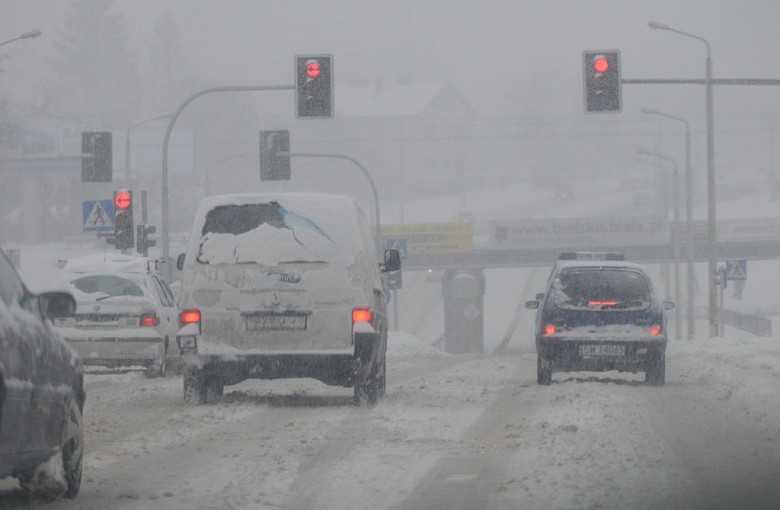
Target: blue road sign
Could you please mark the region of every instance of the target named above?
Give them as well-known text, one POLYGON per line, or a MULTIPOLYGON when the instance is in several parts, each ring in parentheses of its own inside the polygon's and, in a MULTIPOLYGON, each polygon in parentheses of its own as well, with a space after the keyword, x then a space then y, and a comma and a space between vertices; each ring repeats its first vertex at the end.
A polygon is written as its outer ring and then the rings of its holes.
POLYGON ((726 267, 725 276, 726 280, 737 281, 742 281, 746 280, 747 276, 747 269, 746 260, 726 260, 726 267))
POLYGON ((408 240, 405 238, 387 238, 386 241, 386 248, 390 249, 394 249, 398 250, 401 259, 408 259, 408 240))
POLYGON ((105 200, 87 200, 82 202, 83 232, 112 232, 114 229, 114 211, 113 200, 107 199, 105 200))

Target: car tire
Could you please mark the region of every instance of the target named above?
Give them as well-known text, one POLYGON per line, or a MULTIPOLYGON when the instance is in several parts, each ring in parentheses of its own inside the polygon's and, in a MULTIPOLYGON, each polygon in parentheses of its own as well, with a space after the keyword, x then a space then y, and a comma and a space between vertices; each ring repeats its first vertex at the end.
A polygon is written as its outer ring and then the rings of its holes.
POLYGON ((208 403, 208 387, 204 376, 198 369, 185 369, 183 377, 183 396, 185 405, 201 405, 208 403))
POLYGON ((380 377, 379 375, 377 382, 378 397, 382 398, 386 396, 386 359, 383 359, 382 364, 380 377))
POLYGON ((164 339, 161 357, 157 360, 148 368, 146 373, 147 377, 151 378, 160 377, 160 378, 165 377, 167 370, 167 360, 168 342, 168 338, 164 339))
POLYGON ((68 415, 69 423, 69 437, 67 443, 62 447, 63 467, 66 484, 64 496, 69 499, 73 499, 79 494, 82 477, 82 468, 84 448, 83 419, 81 406, 78 403, 76 395, 71 398, 68 415))
POLYGON ((661 354, 656 354, 650 356, 646 370, 645 382, 650 385, 655 386, 663 386, 665 382, 665 355, 661 354))
POLYGON ((545 359, 541 354, 537 354, 537 383, 540 385, 551 385, 552 381, 552 371, 549 360, 545 359))
POLYGON ((79 494, 82 476, 82 466, 84 447, 82 412, 75 395, 73 395, 68 405, 66 420, 68 424, 68 440, 61 446, 60 455, 63 470, 61 479, 54 479, 42 466, 20 476, 19 482, 22 489, 43 499, 50 500, 63 496, 69 499, 73 499, 79 494))

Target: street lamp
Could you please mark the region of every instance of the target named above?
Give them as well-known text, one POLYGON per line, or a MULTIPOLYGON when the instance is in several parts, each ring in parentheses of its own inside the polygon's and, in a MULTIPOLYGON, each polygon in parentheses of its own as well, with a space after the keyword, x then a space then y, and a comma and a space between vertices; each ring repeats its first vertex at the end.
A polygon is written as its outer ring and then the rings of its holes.
MULTIPOLYGON (((673 256, 675 268, 674 287, 674 301, 678 305, 675 311, 675 338, 679 340, 682 336, 679 310, 680 296, 680 246, 679 237, 675 234, 673 242, 673 256)), ((678 170, 676 160, 656 153, 639 149, 636 154, 651 156, 662 160, 669 161, 673 164, 673 182, 674 222, 676 228, 679 224, 678 170)), ((689 310, 689 315, 691 314, 691 310, 689 310)))
POLYGON ((715 175, 714 160, 714 136, 713 113, 712 78, 712 62, 709 42, 704 38, 672 28, 668 26, 651 20, 647 26, 652 29, 659 29, 672 32, 701 41, 705 43, 707 51, 705 73, 707 129, 707 174, 708 208, 708 263, 709 315, 710 337, 719 337, 720 321, 718 303, 718 293, 715 281, 717 274, 716 235, 715 175))
POLYGON ((686 119, 652 109, 642 108, 642 113, 657 115, 685 123, 686 176, 686 246, 687 294, 687 339, 692 341, 695 337, 694 294, 693 249, 692 212, 693 200, 692 188, 691 147, 690 125, 686 119))
POLYGON ((24 39, 31 38, 35 38, 39 37, 42 33, 40 30, 37 29, 24 33, 19 36, 9 40, 2 42, 0 42, 0 46, 19 40, 24 39))

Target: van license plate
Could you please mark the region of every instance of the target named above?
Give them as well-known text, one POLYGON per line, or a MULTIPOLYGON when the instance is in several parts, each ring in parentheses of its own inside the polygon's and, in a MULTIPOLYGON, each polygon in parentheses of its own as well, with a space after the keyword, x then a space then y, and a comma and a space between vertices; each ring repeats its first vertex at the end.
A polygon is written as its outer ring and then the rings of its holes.
POLYGON ((303 314, 256 314, 246 316, 246 328, 248 331, 271 330, 285 330, 290 331, 307 329, 307 316, 303 314))
POLYGON ((580 355, 584 357, 599 356, 625 356, 625 345, 605 344, 590 344, 586 345, 580 345, 580 355))

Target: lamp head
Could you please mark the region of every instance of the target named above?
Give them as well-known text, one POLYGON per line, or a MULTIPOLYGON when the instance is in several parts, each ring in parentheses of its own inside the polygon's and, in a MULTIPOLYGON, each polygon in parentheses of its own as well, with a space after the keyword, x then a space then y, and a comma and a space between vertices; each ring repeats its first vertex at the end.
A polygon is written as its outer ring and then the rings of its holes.
POLYGON ((670 27, 664 24, 654 21, 649 21, 648 23, 648 27, 652 29, 659 29, 668 30, 671 28, 670 27))

